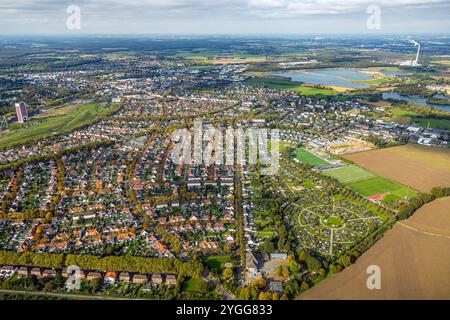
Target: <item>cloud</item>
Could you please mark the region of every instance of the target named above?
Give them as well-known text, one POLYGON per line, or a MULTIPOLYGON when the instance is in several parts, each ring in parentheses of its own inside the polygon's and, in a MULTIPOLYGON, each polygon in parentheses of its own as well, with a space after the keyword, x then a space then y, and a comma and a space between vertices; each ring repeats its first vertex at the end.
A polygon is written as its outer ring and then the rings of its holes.
POLYGON ((265 9, 282 8, 286 8, 289 3, 287 0, 250 0, 248 4, 249 8, 258 8, 265 9))
POLYGON ((450 5, 450 0, 379 0, 377 1, 369 0, 285 0, 250 0, 249 7, 256 10, 250 12, 254 14, 273 17, 296 17, 322 15, 353 14, 351 13, 364 12, 369 5, 378 5, 382 8, 389 10, 414 8, 415 7, 431 7, 441 5, 450 5))
POLYGON ((231 14, 239 12, 249 15, 256 14, 263 12, 272 13, 283 15, 310 15, 336 13, 350 13, 363 10, 369 5, 376 4, 386 8, 431 7, 444 4, 449 4, 450 0, 126 0, 14 0, 0 3, 0 15, 3 10, 13 9, 24 14, 35 12, 42 12, 46 11, 50 14, 63 8, 73 4, 77 5, 89 11, 99 10, 108 13, 116 10, 129 11, 162 12, 169 13, 173 11, 185 10, 186 12, 207 11, 214 13, 231 14))
POLYGON ((156 30, 163 29, 168 25, 175 25, 183 31, 183 23, 192 25, 207 21, 216 24, 216 29, 220 29, 220 25, 228 25, 232 23, 243 26, 265 22, 264 28, 268 27, 267 21, 275 22, 269 25, 276 30, 278 24, 284 24, 286 19, 297 19, 321 21, 336 21, 336 19, 365 19, 367 6, 375 4, 380 6, 383 16, 397 17, 401 24, 404 15, 416 16, 420 20, 433 20, 435 14, 450 18, 450 0, 18 0, 10 1, 0 0, 0 30, 14 30, 14 25, 19 21, 28 23, 35 26, 31 30, 37 30, 52 25, 64 25, 61 21, 67 19, 66 8, 73 4, 80 6, 83 20, 89 25, 102 26, 110 29, 119 23, 125 31, 128 24, 148 26, 153 25, 156 30))

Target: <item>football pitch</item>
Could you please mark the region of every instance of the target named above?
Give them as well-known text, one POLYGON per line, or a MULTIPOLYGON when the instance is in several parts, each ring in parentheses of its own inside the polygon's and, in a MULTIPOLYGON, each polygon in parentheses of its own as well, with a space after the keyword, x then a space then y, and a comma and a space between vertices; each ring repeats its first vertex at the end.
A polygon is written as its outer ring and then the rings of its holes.
POLYGON ((369 178, 375 176, 374 174, 369 171, 362 168, 356 165, 351 165, 344 167, 325 170, 323 172, 328 175, 334 178, 343 183, 347 183, 360 180, 369 178))
POLYGON ((302 163, 305 163, 310 165, 314 167, 319 167, 327 165, 329 165, 329 163, 308 151, 303 148, 299 148, 295 150, 295 158, 302 163))
POLYGON ((351 189, 358 192, 364 196, 371 196, 383 193, 389 192, 391 194, 382 199, 386 202, 393 201, 402 198, 409 198, 414 197, 418 193, 412 189, 400 184, 384 178, 379 176, 374 176, 369 178, 353 182, 348 183, 347 186, 351 189))
POLYGON ((367 170, 356 165, 350 165, 345 167, 325 170, 323 172, 327 175, 332 177, 343 183, 348 187, 364 196, 368 197, 385 193, 390 193, 383 198, 382 202, 389 202, 406 198, 411 198, 417 195, 416 191, 406 186, 377 175, 367 170))

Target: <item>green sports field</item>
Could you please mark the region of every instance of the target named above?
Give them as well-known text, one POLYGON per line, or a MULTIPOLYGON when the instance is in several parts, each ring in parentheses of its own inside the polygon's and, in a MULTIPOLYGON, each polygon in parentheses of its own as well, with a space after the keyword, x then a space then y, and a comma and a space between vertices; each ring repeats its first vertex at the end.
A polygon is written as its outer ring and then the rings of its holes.
POLYGON ((343 183, 347 183, 360 180, 369 178, 375 176, 372 172, 366 170, 356 165, 351 165, 343 167, 332 169, 322 171, 327 175, 328 175, 338 180, 343 183))
POLYGON ((314 167, 320 167, 325 165, 329 165, 329 163, 308 151, 303 148, 299 148, 295 150, 295 158, 302 163, 305 163, 310 165, 314 167))
POLYGON ((394 201, 398 199, 407 197, 408 198, 414 197, 417 193, 417 192, 405 186, 379 176, 374 176, 369 178, 353 182, 348 183, 347 186, 365 196, 371 196, 383 193, 389 192, 390 194, 383 199, 384 202, 394 201))
POLYGON ((416 191, 401 184, 392 181, 377 175, 356 165, 350 165, 345 167, 333 169, 324 170, 323 173, 336 179, 343 183, 348 187, 364 196, 368 197, 385 193, 390 193, 381 200, 386 203, 406 198, 411 198, 417 195, 416 191))

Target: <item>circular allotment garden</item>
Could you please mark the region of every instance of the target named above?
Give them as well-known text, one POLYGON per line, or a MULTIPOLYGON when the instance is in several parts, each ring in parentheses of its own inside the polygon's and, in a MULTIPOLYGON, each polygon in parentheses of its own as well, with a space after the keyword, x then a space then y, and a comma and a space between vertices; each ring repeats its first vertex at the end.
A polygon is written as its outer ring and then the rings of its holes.
POLYGON ((328 255, 335 255, 346 250, 353 244, 364 237, 369 233, 370 227, 378 225, 382 221, 379 217, 372 214, 364 208, 345 202, 338 202, 333 199, 326 203, 306 206, 301 200, 290 205, 296 226, 299 231, 298 238, 301 244, 306 247, 328 255))

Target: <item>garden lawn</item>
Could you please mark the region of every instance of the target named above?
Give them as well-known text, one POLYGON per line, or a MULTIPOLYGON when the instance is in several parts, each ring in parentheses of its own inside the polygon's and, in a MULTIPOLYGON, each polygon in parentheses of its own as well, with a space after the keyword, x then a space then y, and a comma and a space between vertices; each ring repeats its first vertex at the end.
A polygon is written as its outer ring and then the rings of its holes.
POLYGON ((185 292, 194 292, 201 293, 205 291, 205 289, 204 280, 200 278, 191 278, 183 282, 182 286, 182 290, 185 292))
POLYGON ((224 265, 229 262, 235 265, 235 262, 231 255, 211 255, 206 257, 203 261, 209 268, 214 269, 222 269, 226 266, 224 265))

